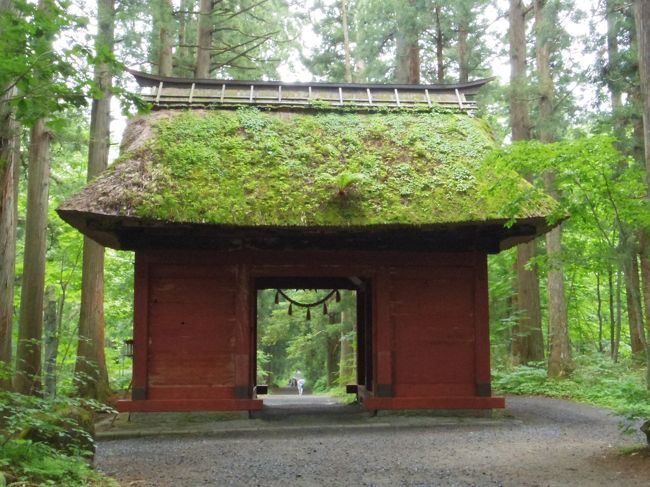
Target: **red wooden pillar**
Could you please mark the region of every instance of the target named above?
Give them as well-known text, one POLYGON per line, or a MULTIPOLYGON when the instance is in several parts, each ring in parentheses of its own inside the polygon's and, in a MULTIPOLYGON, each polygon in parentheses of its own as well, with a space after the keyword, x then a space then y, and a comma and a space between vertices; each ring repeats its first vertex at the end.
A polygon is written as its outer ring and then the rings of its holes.
POLYGON ((478 253, 474 253, 475 268, 475 289, 474 296, 475 330, 475 377, 476 395, 480 397, 491 397, 491 392, 490 345, 489 334, 489 312, 488 289, 487 258, 486 254, 478 253))
POLYGON ((133 368, 132 400, 142 400, 147 399, 148 367, 148 324, 149 316, 149 264, 146 255, 141 252, 136 252, 135 256, 134 319, 134 345, 133 368))
POLYGON ((238 264, 236 274, 236 283, 237 289, 236 298, 235 323, 232 325, 235 327, 234 362, 235 384, 234 394, 236 399, 250 399, 252 396, 251 371, 251 341, 253 336, 252 329, 253 324, 250 321, 251 314, 249 308, 251 300, 250 296, 251 288, 251 282, 249 274, 249 267, 245 264, 238 264))
POLYGON ((375 372, 375 384, 373 391, 375 397, 392 397, 394 394, 393 361, 393 325, 390 310, 390 277, 386 268, 381 268, 377 275, 374 290, 374 324, 373 329, 375 337, 376 363, 374 368, 375 372))

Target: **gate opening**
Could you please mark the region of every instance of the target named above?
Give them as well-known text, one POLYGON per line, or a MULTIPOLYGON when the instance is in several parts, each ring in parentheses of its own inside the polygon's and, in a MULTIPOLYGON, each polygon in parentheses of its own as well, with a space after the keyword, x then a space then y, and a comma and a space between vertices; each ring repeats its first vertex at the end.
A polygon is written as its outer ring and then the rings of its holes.
POLYGON ((286 407, 304 411, 312 411, 340 406, 356 400, 357 385, 371 383, 371 325, 369 317, 369 283, 363 279, 351 278, 263 278, 256 281, 255 331, 255 383, 259 389, 266 389, 267 395, 257 395, 264 401, 265 409, 286 407))

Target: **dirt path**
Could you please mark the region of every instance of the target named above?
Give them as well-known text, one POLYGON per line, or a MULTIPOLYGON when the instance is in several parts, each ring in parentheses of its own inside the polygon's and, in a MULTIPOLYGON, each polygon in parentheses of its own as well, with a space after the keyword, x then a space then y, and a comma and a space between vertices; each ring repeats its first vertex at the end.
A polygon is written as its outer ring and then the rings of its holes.
POLYGON ((368 428, 331 419, 327 428, 277 428, 284 423, 275 418, 272 429, 241 432, 231 435, 152 438, 100 441, 95 463, 101 470, 120 479, 124 485, 141 486, 286 486, 562 486, 650 486, 650 457, 618 458, 618 447, 642 442, 640 436, 629 437, 621 434, 617 419, 602 410, 569 402, 549 399, 508 397, 508 415, 513 417, 495 422, 471 420, 454 423, 401 423, 390 418, 367 418, 368 428))

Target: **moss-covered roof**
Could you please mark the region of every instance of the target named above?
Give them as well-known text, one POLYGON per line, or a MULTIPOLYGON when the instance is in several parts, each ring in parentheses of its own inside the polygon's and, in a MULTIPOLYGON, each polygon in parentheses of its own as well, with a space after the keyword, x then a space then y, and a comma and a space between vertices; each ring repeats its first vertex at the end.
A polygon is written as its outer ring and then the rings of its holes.
POLYGON ((494 147, 488 127, 480 120, 461 113, 420 112, 412 111, 357 113, 339 111, 302 113, 264 112, 252 107, 233 111, 208 111, 158 112, 132 120, 125 135, 121 157, 104 173, 82 191, 65 202, 59 210, 129 217, 147 220, 243 226, 314 227, 343 227, 393 224, 418 226, 446 223, 480 222, 545 217, 556 208, 556 202, 543 193, 531 191, 529 184, 515 173, 495 174, 487 157, 494 147))

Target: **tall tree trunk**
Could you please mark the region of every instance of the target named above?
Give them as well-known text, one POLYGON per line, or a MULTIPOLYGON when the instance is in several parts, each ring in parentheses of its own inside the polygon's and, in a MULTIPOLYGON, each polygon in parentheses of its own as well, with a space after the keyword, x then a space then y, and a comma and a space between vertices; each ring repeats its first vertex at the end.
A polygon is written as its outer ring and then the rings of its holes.
POLYGON ((615 332, 614 345, 613 360, 616 364, 618 362, 620 346, 621 330, 622 318, 621 287, 622 273, 619 269, 616 274, 616 287, 615 291, 616 305, 615 332))
MULTIPOLYGON (((643 326, 643 314, 641 302, 637 254, 638 250, 635 243, 630 243, 630 239, 623 236, 634 231, 617 219, 617 224, 621 229, 621 241, 619 247, 619 251, 622 256, 626 295, 631 349, 634 354, 645 352, 645 342, 643 326)), ((622 107, 622 94, 617 81, 620 62, 618 36, 621 34, 617 19, 621 16, 617 11, 621 6, 620 1, 612 0, 606 0, 607 33, 607 48, 608 58, 606 80, 610 94, 610 101, 612 106, 613 128, 618 140, 622 141, 626 138, 625 133, 625 124, 620 122, 620 111, 622 107)), ((635 127, 635 140, 642 140, 642 130, 636 122, 635 127)), ((627 169, 627 162, 623 157, 619 165, 619 174, 624 173, 627 169)), ((636 143, 631 155, 639 159, 638 148, 636 143)), ((632 29, 630 43, 636 44, 634 29, 632 29)), ((636 88, 632 96, 637 99, 640 95, 636 88)), ((621 147, 623 153, 630 153, 629 148, 621 147)))
MULTIPOLYGON (((549 341, 550 347, 548 367, 548 376, 555 377, 566 375, 570 372, 571 366, 568 331, 568 321, 561 253, 561 232, 562 226, 558 225, 546 234, 546 249, 549 262, 549 270, 547 278, 548 286, 549 326, 549 341)), ((534 0, 536 47, 536 59, 539 84, 539 132, 541 142, 546 143, 555 142, 552 130, 552 118, 554 107, 554 86, 550 66, 551 51, 549 37, 553 19, 547 17, 546 0, 534 0)), ((546 171, 544 175, 544 185, 547 192, 557 199, 560 199, 555 186, 555 175, 553 171, 546 171)))
POLYGON ((608 268, 608 280, 609 302, 610 333, 610 358, 614 361, 615 353, 615 332, 616 328, 615 313, 615 303, 614 305, 615 294, 613 272, 611 265, 608 268))
POLYGON ((210 77, 211 65, 212 36, 213 30, 213 21, 212 17, 214 5, 214 0, 200 0, 200 6, 198 23, 199 27, 198 32, 198 46, 195 70, 195 77, 201 79, 206 79, 210 77))
MULTIPOLYGON (((640 266, 642 282, 642 290, 643 302, 645 310, 646 340, 646 354, 650 354, 650 347, 648 347, 648 342, 650 342, 650 240, 646 241, 641 240, 641 245, 640 266)), ((646 373, 650 375, 650 363, 646 373)), ((650 239, 650 235, 645 235, 644 238, 650 239)), ((650 377, 646 378, 650 381, 650 377)))
MULTIPOLYGON (((550 347, 548 369, 548 375, 552 378, 567 375, 571 369, 571 360, 569 344, 567 312, 564 283, 564 278, 561 261, 561 226, 557 226, 546 234, 546 248, 549 259, 550 269, 548 273, 549 327, 549 341, 550 347)), ((554 186, 554 176, 553 172, 547 172, 544 176, 546 190, 550 193, 554 186)))
MULTIPOLYGON (((530 266, 529 261, 536 255, 536 242, 517 245, 516 273, 517 277, 517 299, 515 300, 518 319, 513 331, 512 353, 515 363, 526 363, 544 360, 543 334, 541 327, 541 314, 538 272, 536 266, 530 266)), ((510 60, 511 65, 510 88, 510 108, 512 141, 528 140, 530 136, 530 125, 527 96, 526 53, 526 9, 521 0, 510 0, 509 22, 510 60)))
POLYGON ((641 292, 637 257, 635 249, 630 248, 624 257, 624 265, 623 269, 625 281, 626 297, 626 303, 627 307, 631 349, 632 353, 645 353, 645 337, 643 321, 643 314, 641 300, 641 292))
MULTIPOLYGON (((635 0, 634 3, 636 31, 638 42, 640 85, 643 104, 643 118, 644 150, 646 175, 647 196, 650 201, 650 3, 646 0, 635 0)), ((646 358, 647 362, 646 377, 647 388, 650 389, 650 339, 646 340, 646 358)), ((643 251, 646 258, 649 254, 650 236, 645 229, 641 239, 645 247, 643 251)), ((646 313, 646 328, 650 337, 650 313, 646 313)))
POLYGON ((14 390, 24 394, 37 394, 40 390, 41 358, 41 347, 43 320, 44 287, 49 185, 49 148, 51 136, 44 119, 38 119, 32 127, 29 151, 28 186, 24 256, 16 363, 16 373, 14 379, 14 390))
POLYGON ((618 57, 619 53, 618 38, 619 31, 616 20, 617 16, 616 14, 617 2, 613 0, 607 0, 606 8, 607 26, 607 40, 608 68, 607 83, 610 94, 610 98, 614 114, 622 107, 622 96, 621 92, 613 78, 617 63, 619 62, 618 57))
POLYGON ((398 20, 396 46, 396 72, 395 77, 397 83, 406 84, 420 84, 420 63, 419 40, 420 33, 417 22, 417 12, 415 0, 410 0, 404 6, 403 11, 398 12, 398 20))
POLYGON ((342 20, 342 24, 344 43, 344 54, 345 82, 352 83, 352 66, 350 44, 349 33, 347 0, 340 0, 340 5, 342 20))
MULTIPOLYGON (((108 376, 106 366, 104 350, 104 247, 84 236, 82 275, 82 285, 77 355, 75 366, 75 375, 77 390, 80 396, 105 401, 109 393, 108 376)), ((91 114, 90 140, 88 162, 88 180, 93 179, 107 167, 110 143, 110 107, 112 84, 112 68, 108 62, 99 62, 95 67, 95 82, 99 87, 102 94, 101 98, 93 100, 91 114)), ((98 31, 96 41, 96 52, 112 52, 114 41, 114 0, 98 0, 98 31)))
POLYGON ((441 6, 437 1, 434 7, 434 18, 436 37, 435 36, 436 54, 436 61, 437 69, 436 76, 437 82, 441 84, 444 83, 445 76, 444 59, 444 39, 441 22, 441 6))
POLYGON ((19 133, 13 110, 9 104, 9 100, 15 95, 15 90, 9 90, 0 101, 0 366, 4 371, 0 370, 0 390, 11 388, 11 380, 9 374, 12 363, 12 327, 14 311, 14 296, 15 272, 17 207, 19 164, 19 133))
POLYGON ((468 40, 469 28, 466 23, 469 19, 461 18, 460 17, 458 27, 458 53, 459 75, 459 83, 466 83, 469 79, 469 57, 467 41, 468 40))
POLYGON ((521 0, 510 0, 509 21, 509 45, 511 71, 510 78, 510 94, 509 99, 512 135, 512 141, 528 140, 530 136, 530 126, 527 89, 528 83, 526 71, 526 9, 521 0))
POLYGON ((193 53, 193 49, 191 45, 196 43, 196 41, 190 41, 188 28, 194 16, 193 14, 195 7, 195 0, 181 0, 180 9, 178 16, 178 47, 176 51, 175 62, 178 72, 178 76, 192 77, 195 64, 193 53))
POLYGON ((518 315, 517 322, 513 328, 512 335, 512 349, 513 361, 517 364, 525 364, 544 360, 544 351, 543 336, 541 326, 541 309, 539 297, 539 282, 536 265, 531 268, 528 264, 535 255, 536 251, 535 242, 517 245, 517 257, 515 265, 517 277, 516 281, 517 289, 517 295, 514 302, 518 315))
POLYGON ((159 75, 168 77, 172 76, 173 67, 172 66, 172 38, 173 6, 171 0, 160 0, 158 7, 160 10, 158 17, 159 27, 159 47, 158 70, 159 75))
POLYGON ((597 349, 601 354, 603 351, 603 329, 602 306, 601 284, 600 279, 600 271, 596 275, 596 284, 597 306, 598 332, 598 340, 597 349))
POLYGON ((57 379, 56 364, 59 338, 58 334, 57 303, 55 290, 54 286, 48 286, 45 297, 44 318, 44 366, 45 370, 44 377, 44 389, 46 394, 50 397, 56 396, 57 384, 57 379))

